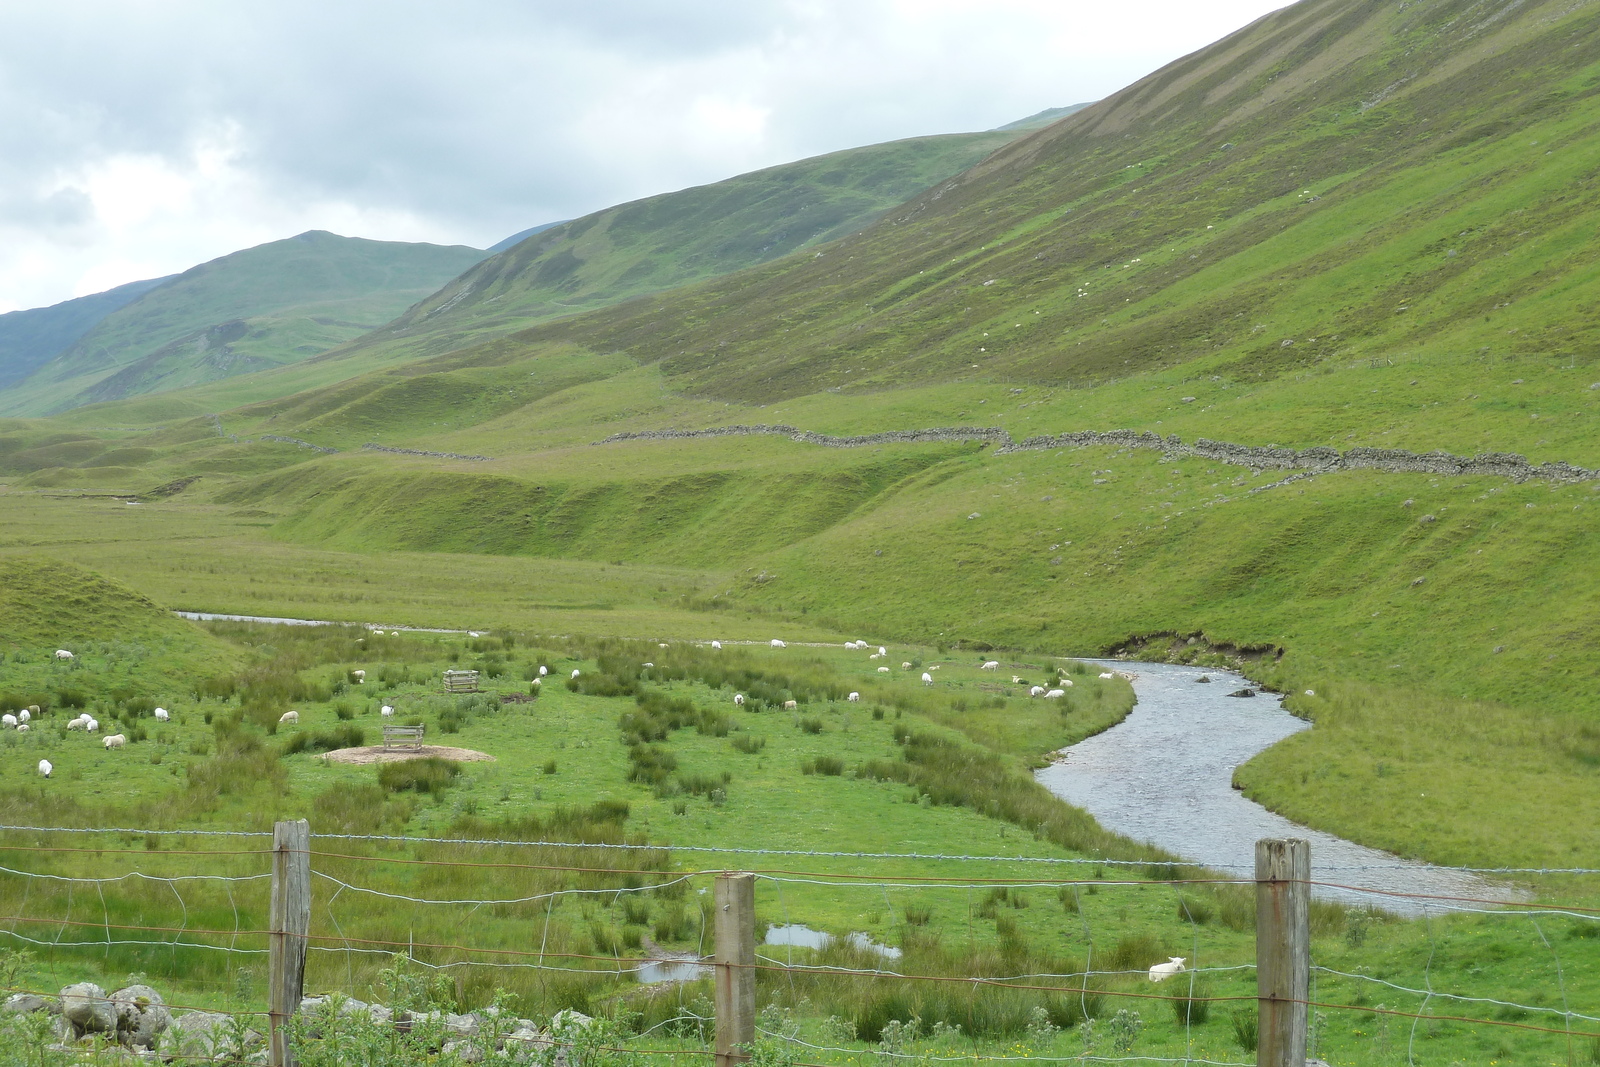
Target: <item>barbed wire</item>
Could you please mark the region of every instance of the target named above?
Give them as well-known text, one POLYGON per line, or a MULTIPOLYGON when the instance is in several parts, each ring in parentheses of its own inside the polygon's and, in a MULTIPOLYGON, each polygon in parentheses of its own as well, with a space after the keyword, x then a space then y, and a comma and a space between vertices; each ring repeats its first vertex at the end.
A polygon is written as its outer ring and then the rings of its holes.
POLYGON ((1313 970, 1345 978, 1378 984, 1397 991, 1424 997, 1434 997, 1464 1002, 1485 1004, 1535 1013, 1542 1013, 1600 1023, 1600 1016, 1593 1016, 1561 1009, 1528 1005, 1487 997, 1476 997, 1408 987, 1383 979, 1357 972, 1348 972, 1313 964, 1313 970))

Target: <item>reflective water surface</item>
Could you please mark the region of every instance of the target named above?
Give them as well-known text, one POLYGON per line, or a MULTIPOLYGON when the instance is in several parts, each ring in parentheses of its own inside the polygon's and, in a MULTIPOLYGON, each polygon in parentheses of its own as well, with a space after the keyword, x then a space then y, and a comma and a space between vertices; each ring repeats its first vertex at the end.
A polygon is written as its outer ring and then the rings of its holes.
POLYGON ((1233 672, 1168 664, 1100 661, 1103 665, 1132 676, 1138 704, 1123 723, 1061 751, 1059 761, 1036 773, 1038 780, 1059 797, 1090 812, 1106 828, 1230 874, 1252 878, 1255 840, 1266 837, 1298 837, 1310 840, 1314 881, 1334 884, 1313 888, 1319 895, 1411 915, 1422 912, 1422 902, 1355 891, 1365 889, 1488 900, 1516 899, 1511 889, 1470 874, 1406 860, 1292 823, 1242 796, 1230 786, 1234 769, 1265 748, 1311 725, 1285 711, 1278 695, 1263 691, 1249 699, 1228 695, 1251 684, 1233 672))

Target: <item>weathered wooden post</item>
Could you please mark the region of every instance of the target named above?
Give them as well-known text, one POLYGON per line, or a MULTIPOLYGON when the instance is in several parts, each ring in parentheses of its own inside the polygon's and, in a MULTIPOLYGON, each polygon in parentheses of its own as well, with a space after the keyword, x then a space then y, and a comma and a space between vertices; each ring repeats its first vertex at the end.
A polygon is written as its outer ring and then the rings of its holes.
POLYGON ((1257 1067, 1306 1067, 1309 984, 1309 958, 1310 842, 1299 839, 1261 839, 1255 845, 1258 1012, 1257 1067))
POLYGON ((311 908, 309 825, 305 820, 276 822, 275 826, 271 889, 269 977, 269 1020, 271 1031, 271 1064, 275 1067, 294 1067, 295 1060, 289 1049, 283 1027, 299 1006, 303 993, 311 908))
POLYGON ((717 877, 714 890, 715 1036, 716 1067, 734 1067, 749 1058, 745 1049, 755 1038, 756 987, 754 925, 754 875, 747 873, 724 873, 717 877))

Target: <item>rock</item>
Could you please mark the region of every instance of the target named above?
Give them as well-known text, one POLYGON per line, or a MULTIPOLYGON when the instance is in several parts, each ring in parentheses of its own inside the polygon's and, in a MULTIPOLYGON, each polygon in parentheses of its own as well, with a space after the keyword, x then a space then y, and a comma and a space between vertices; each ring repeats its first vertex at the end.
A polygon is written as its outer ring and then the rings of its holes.
POLYGON ((591 1017, 570 1008, 556 1013, 551 1020, 550 1028, 552 1033, 557 1033, 566 1029, 587 1029, 593 1022, 591 1017))
POLYGON ((172 1016, 163 1044, 163 1052, 178 1058, 209 1058, 223 1049, 230 1029, 230 1020, 227 1015, 202 1011, 191 1011, 172 1016))
POLYGON ((171 1024, 171 1016, 159 994, 148 985, 136 984, 117 991, 111 995, 112 1006, 116 1012, 118 1037, 127 1044, 143 1049, 153 1049, 159 1037, 171 1024))
POLYGON ((394 1012, 386 1006, 377 1004, 368 1006, 368 1011, 375 1023, 384 1026, 390 1025, 394 1018, 394 1012))
POLYGON ((1202 675, 1196 679, 1196 683, 1210 683, 1211 679, 1206 675, 1202 675))
POLYGON ((444 1018, 447 1032, 454 1037, 476 1037, 482 1028, 478 1015, 470 1014, 446 1014, 444 1018))
POLYGON ((441 1051, 447 1056, 454 1055, 461 1063, 480 1063, 484 1058, 484 1052, 477 1044, 469 1040, 461 1039, 454 1039, 446 1042, 441 1051))
POLYGON ((1247 698, 1256 696, 1256 691, 1248 687, 1239 689, 1227 695, 1231 697, 1247 698))
POLYGON ((0 1014, 6 1015, 23 1014, 39 1011, 59 1012, 59 1006, 55 1000, 29 993, 20 993, 9 996, 0 1006, 0 1014))
POLYGON ((113 1033, 117 1026, 117 1014, 102 988, 93 983, 79 983, 62 988, 60 992, 60 1000, 63 1016, 75 1026, 79 1034, 90 1033, 113 1033))

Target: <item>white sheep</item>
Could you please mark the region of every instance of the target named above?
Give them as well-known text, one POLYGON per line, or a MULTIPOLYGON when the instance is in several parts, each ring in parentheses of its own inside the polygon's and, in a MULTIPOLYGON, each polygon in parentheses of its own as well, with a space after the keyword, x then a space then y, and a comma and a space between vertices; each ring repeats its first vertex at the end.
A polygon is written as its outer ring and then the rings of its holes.
POLYGON ((1073 683, 1071 679, 1064 678, 1059 679, 1059 684, 1063 687, 1073 687, 1073 683))
POLYGON ((40 775, 47 779, 51 777, 53 770, 53 765, 48 759, 40 759, 38 766, 38 771, 40 775))
POLYGON ((1051 689, 1043 694, 1044 699, 1061 699, 1064 695, 1064 689, 1051 689))
POLYGON ((573 669, 569 678, 573 679, 577 679, 580 675, 581 671, 578 669, 573 669))
POLYGON ((881 666, 877 668, 877 673, 890 673, 890 669, 886 666, 881 666))
POLYGON ((980 669, 983 670, 997 670, 999 666, 999 661, 991 660, 981 664, 980 669))
POLYGON ((87 732, 98 732, 100 728, 100 723, 92 717, 87 717, 83 728, 87 732))
POLYGON ((860 702, 860 693, 853 691, 848 694, 847 700, 850 702, 860 702))
POLYGON ((480 632, 474 631, 468 631, 468 636, 471 637, 476 638, 481 636, 480 632))
POLYGON ((21 723, 16 728, 19 733, 27 732, 31 729, 30 725, 26 723, 21 723))
POLYGON ((1023 681, 1020 676, 1013 675, 1011 679, 1012 684, 1022 684, 1023 681))
POLYGON ((73 652, 63 649, 59 649, 54 652, 54 658, 59 661, 70 661, 75 658, 73 652))
POLYGON ((912 665, 910 661, 903 661, 901 664, 901 669, 906 670, 912 669, 912 665))
POLYGON ((786 648, 786 642, 778 639, 772 639, 770 643, 772 648, 786 648))
POLYGON ((1098 675, 1100 680, 1109 680, 1115 678, 1114 672, 1103 672, 1098 675))
POLYGON ((364 684, 366 673, 364 670, 355 670, 350 673, 356 684, 364 684))
POLYGON ((1041 686, 1035 685, 1030 688, 1029 693, 1029 697, 1038 697, 1043 695, 1046 690, 1041 686))
POLYGON ((933 679, 931 673, 924 672, 922 675, 922 681, 924 685, 929 686, 933 685, 933 679))
POLYGON ((791 699, 784 702, 783 707, 786 710, 793 710, 797 709, 798 705, 796 700, 791 699))
POLYGON ((103 740, 104 747, 108 750, 125 746, 127 743, 126 735, 120 734, 107 735, 103 740))
POLYGON ((880 654, 876 653, 869 655, 869 660, 876 660, 881 658, 880 654))
POLYGON ((733 703, 737 706, 743 706, 745 703, 745 696, 741 693, 736 693, 733 698, 733 703))
POLYGON ((164 708, 158 707, 153 710, 153 717, 158 721, 165 722, 170 721, 170 713, 164 708))
POLYGON ((1314 697, 1316 695, 1314 689, 1308 689, 1304 691, 1306 696, 1310 697, 1314 697))
POLYGON ((887 648, 881 645, 878 649, 878 655, 883 656, 887 656, 887 648))
POLYGON ((81 715, 69 721, 66 725, 66 730, 77 730, 85 728, 87 716, 81 715))
POLYGON ((24 724, 30 722, 32 715, 32 711, 28 708, 24 708, 17 713, 19 723, 24 724))
POLYGON ((391 706, 386 705, 381 707, 380 712, 380 717, 392 717, 395 713, 395 709, 391 706))
POLYGON ((669 647, 668 643, 658 643, 658 648, 664 649, 669 647))
POLYGON ((16 715, 11 713, 6 713, 0 716, 0 724, 7 728, 15 728, 19 721, 16 715))
POLYGON ((713 640, 711 643, 711 647, 715 650, 722 650, 722 645, 720 640, 713 640))
POLYGON ((299 713, 295 710, 289 710, 279 717, 279 724, 297 724, 299 720, 299 713))
POLYGON ((548 669, 546 665, 541 665, 538 670, 538 674, 541 678, 548 675, 548 669))
POLYGON ((1160 982, 1185 970, 1186 958, 1171 957, 1168 962, 1152 965, 1149 969, 1148 975, 1151 982, 1160 982))

